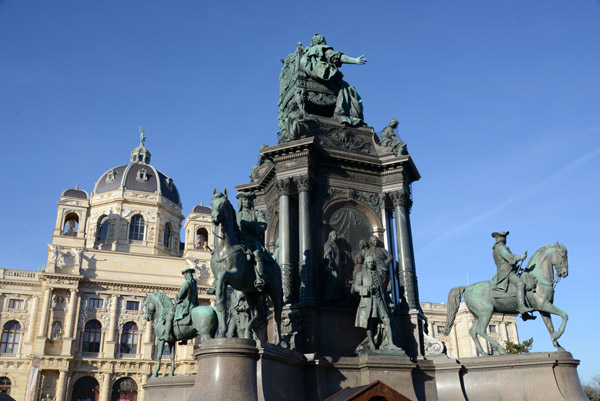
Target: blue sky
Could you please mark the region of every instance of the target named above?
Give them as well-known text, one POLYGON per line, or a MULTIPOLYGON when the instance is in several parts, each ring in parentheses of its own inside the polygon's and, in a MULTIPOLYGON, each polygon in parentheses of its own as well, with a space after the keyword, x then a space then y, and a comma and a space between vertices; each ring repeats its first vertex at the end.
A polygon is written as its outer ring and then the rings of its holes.
MULTIPOLYGON (((413 184, 412 224, 421 301, 444 302, 451 287, 490 278, 494 273, 491 231, 511 230, 507 243, 515 253, 533 252, 541 246, 559 241, 569 248, 570 275, 558 284, 554 303, 571 315, 561 344, 582 362, 578 372, 585 379, 600 373, 600 350, 592 344, 600 325, 595 296, 600 278, 596 254, 600 165, 600 1, 479 1, 315 2, 293 2, 103 1, 0 1, 0 170, 3 174, 0 201, 0 267, 36 270, 44 264, 56 216, 56 203, 62 191, 77 184, 89 192, 104 170, 128 162, 130 152, 138 143, 138 126, 144 125, 153 165, 173 178, 182 196, 184 215, 203 200, 207 204, 214 188, 246 183, 261 144, 275 144, 280 62, 301 41, 305 46, 316 31, 326 36, 329 44, 353 57, 364 54, 369 61, 363 66, 345 65, 342 72, 363 98, 366 122, 379 131, 393 118, 400 120, 399 134, 406 142, 423 179, 413 184)), ((554 350, 542 321, 519 323, 520 339, 534 338, 534 351, 554 350)))

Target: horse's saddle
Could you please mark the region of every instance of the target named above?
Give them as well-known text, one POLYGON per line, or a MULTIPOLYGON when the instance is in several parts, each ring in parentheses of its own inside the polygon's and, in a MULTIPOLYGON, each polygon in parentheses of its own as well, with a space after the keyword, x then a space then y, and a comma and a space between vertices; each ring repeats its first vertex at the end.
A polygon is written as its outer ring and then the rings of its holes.
MULTIPOLYGON (((491 291, 492 295, 495 299, 516 298, 516 287, 513 283, 509 283, 508 288, 506 292, 501 290, 494 286, 491 291)), ((537 281, 535 277, 527 273, 523 273, 520 277, 525 285, 525 292, 536 292, 537 281)))
POLYGON ((178 326, 187 326, 192 324, 191 320, 191 316, 189 313, 180 319, 175 321, 175 324, 178 326))

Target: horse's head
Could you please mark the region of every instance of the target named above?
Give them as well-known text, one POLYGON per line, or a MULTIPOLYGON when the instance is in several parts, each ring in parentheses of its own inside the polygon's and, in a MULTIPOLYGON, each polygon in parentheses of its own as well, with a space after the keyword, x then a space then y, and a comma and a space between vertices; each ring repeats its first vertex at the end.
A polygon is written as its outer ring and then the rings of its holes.
POLYGON ((213 194, 211 202, 211 206, 212 210, 211 217, 213 224, 217 226, 221 224, 226 218, 230 217, 228 215, 230 207, 228 207, 229 203, 228 198, 228 192, 227 188, 224 189, 224 193, 219 193, 215 187, 213 194))
POLYGON ((155 311, 155 306, 150 295, 146 293, 146 298, 144 304, 144 316, 147 321, 152 321, 155 311))
POLYGON ((552 258, 552 264, 555 266, 557 274, 559 277, 563 278, 568 276, 568 265, 567 250, 565 246, 557 242, 553 247, 554 251, 552 258))

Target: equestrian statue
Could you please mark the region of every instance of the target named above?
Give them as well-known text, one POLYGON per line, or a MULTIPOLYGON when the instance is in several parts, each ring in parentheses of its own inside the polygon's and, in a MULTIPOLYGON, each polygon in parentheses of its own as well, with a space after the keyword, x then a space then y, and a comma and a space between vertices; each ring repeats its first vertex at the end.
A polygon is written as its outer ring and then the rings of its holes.
POLYGON ((527 264, 525 269, 521 269, 520 263, 526 259, 527 252, 520 255, 513 255, 505 244, 508 231, 491 233, 496 240, 493 249, 493 255, 497 268, 497 273, 491 281, 480 282, 464 287, 456 287, 451 290, 448 297, 446 325, 444 335, 449 335, 463 295, 466 305, 475 318, 469 332, 477 349, 478 355, 487 354, 476 337, 480 335, 496 348, 499 354, 505 354, 506 350, 500 343, 487 334, 486 330, 493 313, 522 313, 523 320, 536 319, 528 312, 539 311, 551 337, 553 345, 560 351, 566 351, 557 341, 564 333, 568 317, 567 313, 553 305, 554 288, 560 279, 568 276, 567 248, 563 245, 558 243, 544 246, 536 251, 527 264), (552 314, 560 316, 562 320, 559 329, 555 331, 551 316, 552 314), (558 277, 554 278, 554 268, 558 277))
POLYGON ((168 296, 161 292, 157 292, 153 294, 147 294, 144 304, 145 317, 147 321, 152 321, 157 317, 154 327, 154 333, 158 340, 157 357, 157 365, 151 377, 157 377, 160 368, 162 356, 164 352, 164 344, 167 343, 171 357, 171 371, 169 376, 173 376, 175 369, 175 343, 179 340, 181 345, 187 344, 187 340, 193 339, 200 334, 201 340, 206 340, 215 336, 217 328, 217 315, 214 308, 209 306, 198 306, 198 291, 196 281, 193 277, 194 269, 190 268, 181 271, 186 279, 175 299, 175 306, 168 296))
POLYGON ((228 192, 226 188, 222 194, 215 188, 211 202, 212 210, 211 216, 213 224, 220 227, 220 233, 216 235, 217 239, 210 263, 215 280, 215 304, 218 320, 218 338, 226 337, 227 329, 227 323, 225 318, 226 304, 226 288, 229 284, 233 289, 243 292, 250 310, 250 318, 244 328, 239 328, 242 333, 241 338, 252 339, 252 328, 259 319, 260 315, 259 311, 260 299, 263 294, 269 296, 273 304, 274 330, 274 343, 280 346, 281 338, 281 315, 283 303, 281 270, 279 266, 262 244, 260 237, 266 228, 266 222, 259 212, 253 210, 253 204, 247 200, 252 199, 252 195, 245 193, 238 195, 244 213, 236 217, 234 209, 228 199, 228 192))

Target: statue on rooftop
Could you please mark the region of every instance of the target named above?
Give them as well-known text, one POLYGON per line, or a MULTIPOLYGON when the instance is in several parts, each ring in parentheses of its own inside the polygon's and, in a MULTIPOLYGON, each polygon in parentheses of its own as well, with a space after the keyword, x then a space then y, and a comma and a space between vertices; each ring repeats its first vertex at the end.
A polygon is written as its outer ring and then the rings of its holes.
POLYGON ((398 125, 398 120, 392 119, 389 125, 384 128, 379 146, 384 147, 390 147, 395 156, 407 155, 408 153, 406 143, 402 141, 396 136, 395 129, 398 125))
POLYGON ((354 87, 342 79, 343 75, 339 69, 343 64, 365 64, 367 60, 362 55, 356 58, 350 57, 339 51, 335 51, 332 47, 327 45, 324 35, 316 34, 312 38, 310 46, 305 49, 301 59, 301 64, 304 70, 310 77, 319 81, 324 81, 332 91, 337 93, 337 99, 333 117, 343 123, 352 126, 361 124, 363 121, 363 110, 362 101, 354 87))

